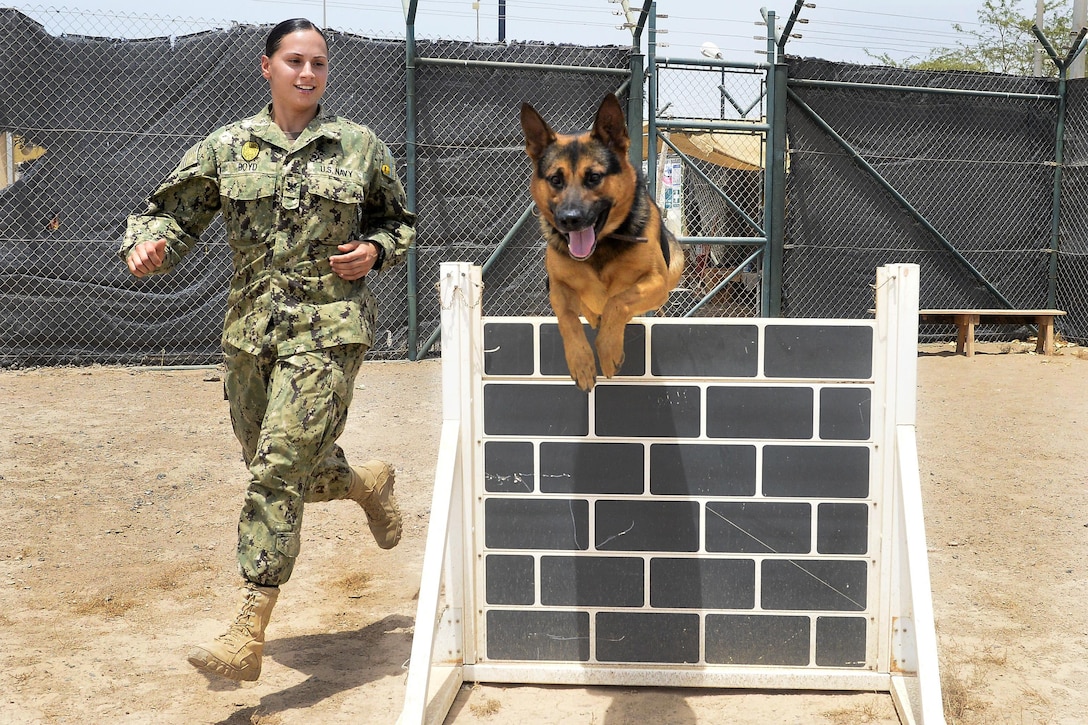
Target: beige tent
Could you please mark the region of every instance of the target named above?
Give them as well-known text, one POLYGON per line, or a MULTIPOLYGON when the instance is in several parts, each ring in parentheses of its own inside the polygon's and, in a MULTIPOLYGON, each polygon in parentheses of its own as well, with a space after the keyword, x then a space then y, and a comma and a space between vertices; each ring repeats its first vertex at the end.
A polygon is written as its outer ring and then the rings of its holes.
MULTIPOLYGON (((720 131, 666 131, 669 141, 684 155, 728 168, 746 171, 760 171, 763 167, 763 134, 758 132, 720 131)), ((648 134, 647 127, 644 123, 643 144, 644 159, 648 150, 647 138, 648 134)), ((662 154, 668 147, 659 138, 658 145, 658 154, 662 154)))

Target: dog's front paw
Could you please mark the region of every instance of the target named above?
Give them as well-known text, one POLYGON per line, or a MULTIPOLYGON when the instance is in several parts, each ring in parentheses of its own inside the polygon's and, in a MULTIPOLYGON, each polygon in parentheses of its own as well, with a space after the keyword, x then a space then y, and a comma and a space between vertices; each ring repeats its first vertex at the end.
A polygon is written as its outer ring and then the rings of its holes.
POLYGON ((611 336, 598 336, 597 343, 597 352, 602 373, 607 378, 612 378, 620 369, 624 360, 624 349, 622 336, 618 340, 611 336))
POLYGON ((599 351, 601 359, 601 368, 603 375, 607 378, 611 378, 618 373, 623 363, 624 357, 622 348, 620 348, 618 356, 611 356, 599 351))
POLYGON ((592 390, 596 382, 597 366, 591 350, 587 346, 586 351, 567 356, 567 364, 571 377, 578 387, 584 391, 588 392, 592 390))

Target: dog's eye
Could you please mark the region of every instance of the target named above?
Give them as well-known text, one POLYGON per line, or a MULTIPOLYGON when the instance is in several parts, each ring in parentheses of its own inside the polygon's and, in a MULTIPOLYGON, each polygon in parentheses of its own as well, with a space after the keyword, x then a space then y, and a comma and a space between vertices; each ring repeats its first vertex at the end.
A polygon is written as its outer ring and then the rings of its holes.
POLYGON ((603 178, 603 174, 596 172, 588 172, 585 177, 585 186, 595 186, 599 184, 603 178))
POLYGON ((558 189, 563 187, 564 183, 564 179, 562 173, 557 172, 557 173, 550 175, 547 180, 552 187, 558 189))

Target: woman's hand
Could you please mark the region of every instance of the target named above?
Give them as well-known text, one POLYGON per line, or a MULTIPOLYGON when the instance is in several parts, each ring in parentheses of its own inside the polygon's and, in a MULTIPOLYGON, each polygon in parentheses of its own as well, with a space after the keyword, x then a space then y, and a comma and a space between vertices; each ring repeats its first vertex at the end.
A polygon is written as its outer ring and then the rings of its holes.
POLYGON ((154 241, 144 242, 136 245, 130 252, 126 260, 127 265, 133 275, 137 277, 143 277, 157 270, 164 263, 166 256, 166 239, 160 239, 154 241))
POLYGON ((378 250, 377 243, 372 241, 350 241, 337 247, 343 254, 329 257, 333 272, 344 280, 353 281, 364 277, 374 266, 378 258, 378 250))

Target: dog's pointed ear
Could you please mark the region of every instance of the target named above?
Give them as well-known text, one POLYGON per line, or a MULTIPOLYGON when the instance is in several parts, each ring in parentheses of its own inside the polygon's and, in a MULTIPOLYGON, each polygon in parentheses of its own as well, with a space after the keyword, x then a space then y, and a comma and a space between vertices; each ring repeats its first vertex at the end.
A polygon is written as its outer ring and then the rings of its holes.
POLYGON ((533 161, 539 160, 545 148, 556 140, 556 135, 535 109, 529 103, 525 102, 521 105, 520 120, 526 143, 526 152, 533 161))
POLYGON ((597 112, 592 131, 593 136, 614 150, 618 154, 623 155, 627 152, 630 142, 623 110, 617 97, 610 93, 603 100, 597 112))

